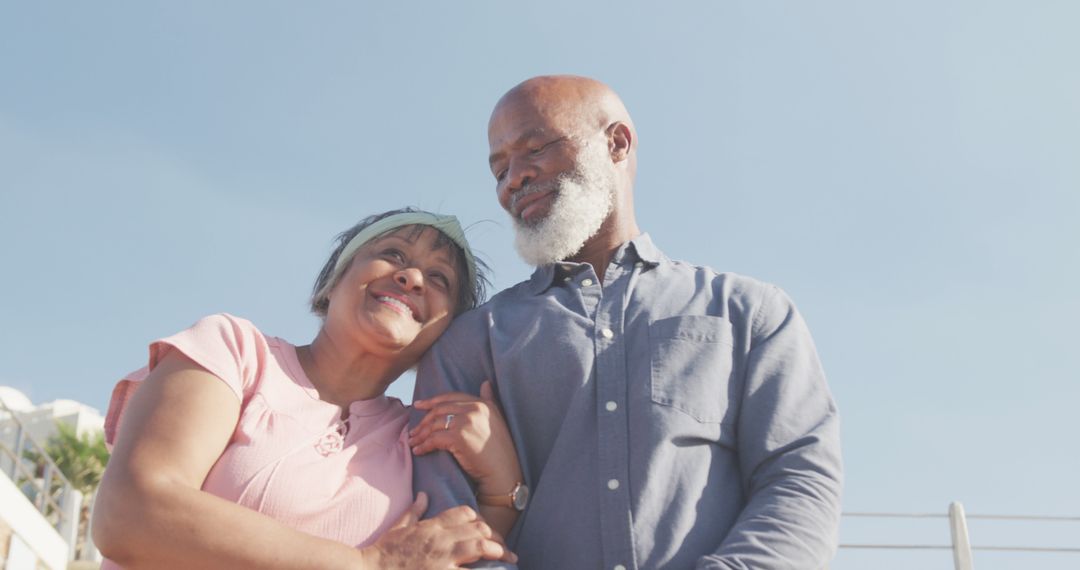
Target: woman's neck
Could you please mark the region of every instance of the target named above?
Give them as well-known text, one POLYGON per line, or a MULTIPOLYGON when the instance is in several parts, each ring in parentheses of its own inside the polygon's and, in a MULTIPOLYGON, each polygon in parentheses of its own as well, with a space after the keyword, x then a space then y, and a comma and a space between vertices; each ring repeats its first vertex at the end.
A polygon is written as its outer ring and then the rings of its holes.
POLYGON ((310 345, 297 347, 297 355, 301 366, 322 400, 347 408, 352 402, 371 399, 382 395, 390 383, 403 372, 391 359, 382 358, 356 349, 350 350, 345 348, 322 329, 310 345))

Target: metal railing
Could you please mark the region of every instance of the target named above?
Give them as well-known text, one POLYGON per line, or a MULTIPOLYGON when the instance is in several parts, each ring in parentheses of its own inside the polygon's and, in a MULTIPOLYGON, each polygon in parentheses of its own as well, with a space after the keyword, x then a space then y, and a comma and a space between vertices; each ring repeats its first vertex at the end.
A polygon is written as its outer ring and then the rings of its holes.
POLYGON ((1080 517, 1063 516, 1011 515, 977 514, 965 514, 963 507, 959 502, 952 502, 947 513, 902 513, 880 512, 845 512, 842 516, 848 518, 911 519, 948 519, 951 536, 951 544, 857 543, 840 543, 839 549, 910 550, 948 550, 952 551, 955 570, 974 570, 973 552, 983 551, 1002 552, 1053 553, 1080 554, 1080 547, 1065 546, 1059 547, 1003 545, 971 545, 967 524, 967 520, 985 520, 1031 522, 1055 522, 1080 523, 1080 517))
POLYGON ((81 549, 79 543, 87 543, 88 529, 80 529, 80 514, 84 495, 75 489, 48 454, 43 446, 32 438, 16 413, 0 401, 0 469, 22 492, 44 518, 69 545, 69 559, 76 559, 81 549))
POLYGON ((66 522, 64 513, 61 507, 68 494, 73 491, 73 487, 47 453, 43 446, 30 437, 17 414, 0 401, 0 447, 0 471, 4 472, 23 492, 50 524, 58 529, 66 522))

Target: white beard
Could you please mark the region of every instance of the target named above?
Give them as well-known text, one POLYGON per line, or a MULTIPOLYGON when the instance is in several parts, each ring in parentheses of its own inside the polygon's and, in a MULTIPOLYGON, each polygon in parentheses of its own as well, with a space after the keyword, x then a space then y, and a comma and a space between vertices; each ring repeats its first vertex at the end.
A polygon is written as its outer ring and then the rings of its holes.
POLYGON ((586 242, 595 235, 612 210, 614 201, 615 175, 606 151, 590 144, 578 153, 575 170, 564 173, 542 186, 523 189, 522 195, 556 188, 556 193, 548 214, 536 223, 529 224, 518 217, 513 218, 515 230, 515 247, 524 261, 536 267, 564 260, 579 252, 586 242))

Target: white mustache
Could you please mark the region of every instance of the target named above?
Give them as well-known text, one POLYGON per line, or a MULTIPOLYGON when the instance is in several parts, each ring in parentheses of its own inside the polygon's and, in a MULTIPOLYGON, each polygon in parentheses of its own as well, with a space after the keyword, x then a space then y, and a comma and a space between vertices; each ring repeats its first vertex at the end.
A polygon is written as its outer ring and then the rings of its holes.
POLYGON ((557 190, 561 181, 560 177, 543 183, 530 183, 524 186, 512 195, 510 199, 510 208, 515 214, 519 212, 518 205, 519 201, 534 194, 539 193, 546 192, 550 190, 557 190))

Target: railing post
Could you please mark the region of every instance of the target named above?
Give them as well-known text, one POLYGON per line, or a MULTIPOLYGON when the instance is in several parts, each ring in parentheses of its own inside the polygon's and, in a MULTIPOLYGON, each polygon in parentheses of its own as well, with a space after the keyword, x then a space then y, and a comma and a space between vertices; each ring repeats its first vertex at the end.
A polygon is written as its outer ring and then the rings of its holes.
POLYGON ((48 509, 51 503, 52 481, 52 466, 51 462, 46 462, 43 472, 41 493, 36 502, 39 511, 45 515, 48 520, 49 514, 48 509))
MULTIPOLYGON (((12 481, 15 481, 15 474, 16 468, 15 464, 16 450, 20 438, 21 426, 15 421, 6 425, 0 440, 0 456, 0 472, 7 474, 12 481), (9 445, 16 446, 15 448, 9 448, 9 445)), ((0 410, 0 420, 5 420, 9 417, 14 417, 9 413, 5 413, 6 407, 0 410)))
POLYGON ((83 546, 79 554, 79 560, 87 560, 97 562, 101 562, 102 558, 93 540, 91 520, 93 520, 94 511, 96 504, 96 488, 88 500, 89 505, 86 519, 86 523, 82 528, 82 541, 83 546))
POLYGON ((951 536, 955 570, 974 570, 971 548, 964 511, 960 502, 952 502, 949 507, 949 515, 951 536))
POLYGON ((69 545, 68 561, 78 559, 78 542, 80 526, 80 517, 83 500, 82 493, 67 485, 60 505, 61 517, 58 531, 60 535, 69 545))
POLYGON ((17 428, 15 440, 15 445, 13 450, 11 478, 15 482, 23 460, 22 456, 26 438, 25 430, 15 417, 17 428))

